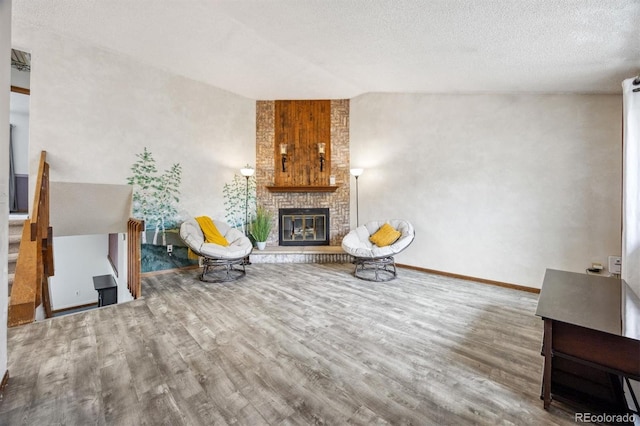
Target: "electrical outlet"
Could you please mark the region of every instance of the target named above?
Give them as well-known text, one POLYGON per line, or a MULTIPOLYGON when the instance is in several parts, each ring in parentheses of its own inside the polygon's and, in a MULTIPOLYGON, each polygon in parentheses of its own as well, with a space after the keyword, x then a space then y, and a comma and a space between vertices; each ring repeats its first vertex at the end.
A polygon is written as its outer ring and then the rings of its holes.
POLYGON ((621 257, 619 256, 609 256, 608 259, 609 272, 612 274, 621 274, 621 257))
POLYGON ((590 267, 588 268, 587 269, 587 273, 596 274, 601 274, 604 269, 603 265, 600 263, 596 262, 592 262, 590 267))
POLYGON ((173 252, 173 245, 171 244, 169 244, 165 247, 167 247, 167 253, 170 254, 173 252))

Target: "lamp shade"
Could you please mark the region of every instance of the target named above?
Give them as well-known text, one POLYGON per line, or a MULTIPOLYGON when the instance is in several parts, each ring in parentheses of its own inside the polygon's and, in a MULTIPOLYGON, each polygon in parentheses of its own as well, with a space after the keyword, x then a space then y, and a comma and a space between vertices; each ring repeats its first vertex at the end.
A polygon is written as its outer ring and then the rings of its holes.
POLYGON ((351 174, 352 175, 356 177, 359 177, 364 171, 364 169, 360 168, 353 168, 349 170, 351 174))
POLYGON ((246 177, 250 177, 251 176, 254 174, 254 169, 250 167, 246 167, 241 169, 240 170, 241 174, 246 177))

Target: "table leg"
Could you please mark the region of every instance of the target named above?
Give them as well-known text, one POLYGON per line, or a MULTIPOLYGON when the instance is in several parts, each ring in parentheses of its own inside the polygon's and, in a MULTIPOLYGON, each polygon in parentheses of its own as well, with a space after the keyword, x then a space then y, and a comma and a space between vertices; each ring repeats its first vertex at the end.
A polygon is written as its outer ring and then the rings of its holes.
POLYGON ((543 385, 543 394, 544 408, 547 410, 551 402, 551 382, 552 360, 552 320, 545 318, 544 321, 544 331, 543 344, 544 362, 543 385))

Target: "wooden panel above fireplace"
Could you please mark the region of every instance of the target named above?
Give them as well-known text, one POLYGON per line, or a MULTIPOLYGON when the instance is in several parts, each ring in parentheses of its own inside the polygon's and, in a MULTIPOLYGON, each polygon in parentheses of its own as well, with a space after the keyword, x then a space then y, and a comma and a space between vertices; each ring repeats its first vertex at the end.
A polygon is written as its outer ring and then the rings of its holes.
POLYGON ((331 100, 291 100, 289 101, 275 101, 275 120, 274 155, 275 165, 274 188, 329 187, 331 171, 331 100), (321 167, 320 155, 318 148, 318 143, 324 143, 325 150, 324 157, 324 162, 321 167), (281 149, 281 144, 287 144, 286 161, 283 168, 281 149))

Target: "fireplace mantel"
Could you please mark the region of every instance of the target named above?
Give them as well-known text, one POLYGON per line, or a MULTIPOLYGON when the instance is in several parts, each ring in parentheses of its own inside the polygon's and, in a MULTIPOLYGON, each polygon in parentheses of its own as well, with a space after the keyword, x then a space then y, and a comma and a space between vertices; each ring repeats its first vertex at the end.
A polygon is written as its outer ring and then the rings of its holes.
POLYGON ((272 193, 276 192, 283 193, 299 193, 322 192, 334 192, 340 187, 335 185, 333 186, 310 186, 265 186, 272 193))

